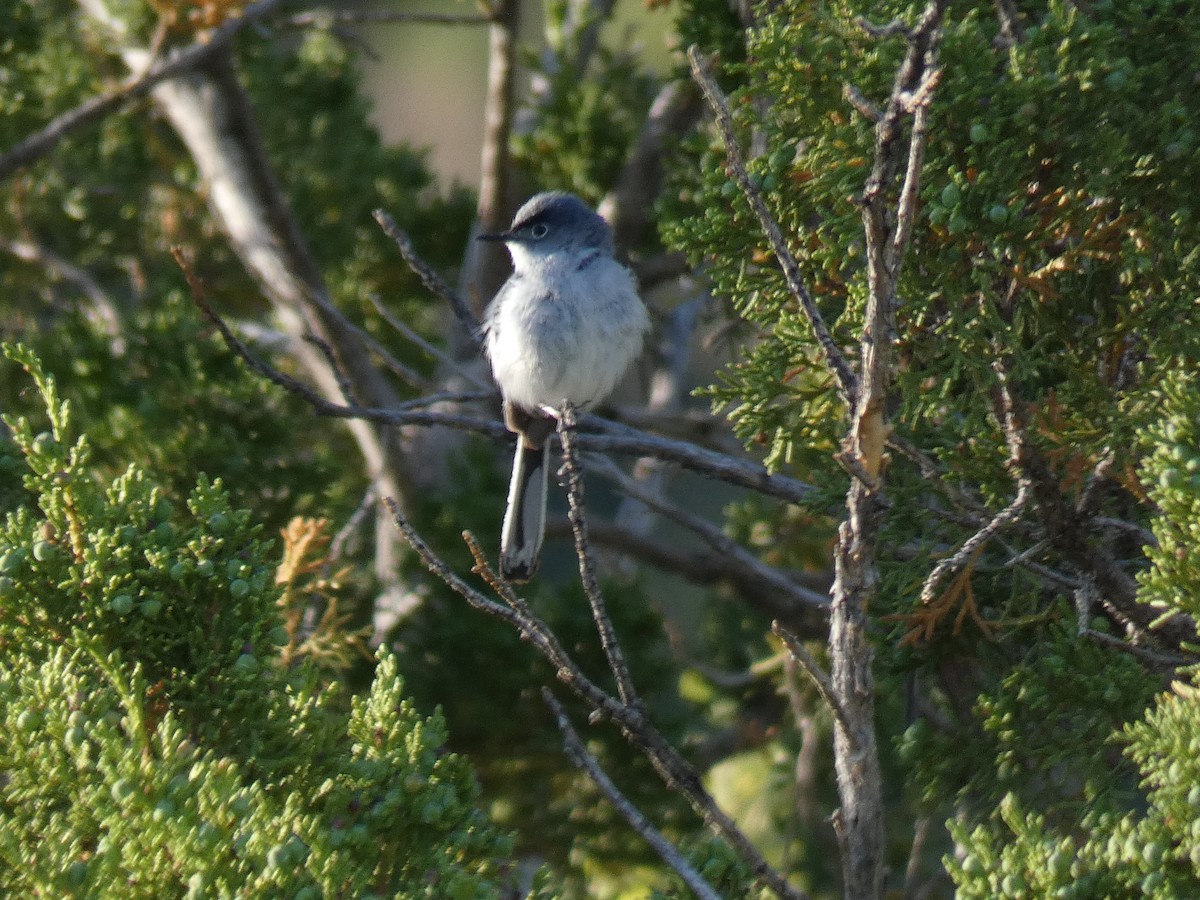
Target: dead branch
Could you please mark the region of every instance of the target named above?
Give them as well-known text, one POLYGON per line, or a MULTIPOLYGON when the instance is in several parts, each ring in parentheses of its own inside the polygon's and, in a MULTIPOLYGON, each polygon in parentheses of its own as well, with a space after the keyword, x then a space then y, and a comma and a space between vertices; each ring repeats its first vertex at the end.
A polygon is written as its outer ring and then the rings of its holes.
POLYGON ((585 771, 600 791, 629 824, 680 878, 695 895, 703 900, 720 900, 719 896, 686 859, 646 818, 620 791, 604 771, 593 755, 588 752, 561 705, 547 687, 542 689, 543 698, 553 713, 564 739, 565 752, 574 764, 585 771))
POLYGON ((829 676, 809 653, 797 636, 776 621, 772 625, 772 632, 783 641, 793 659, 807 675, 837 721, 850 733, 852 724, 835 693, 829 676))
POLYGON ((559 411, 559 428, 563 457, 562 475, 568 496, 569 517, 574 535, 581 582, 589 602, 609 667, 615 678, 621 701, 626 705, 640 708, 641 704, 607 611, 605 602, 597 580, 587 532, 587 524, 584 506, 584 489, 576 442, 577 419, 573 404, 565 401, 559 411))
POLYGON ((858 391, 857 378, 829 331, 800 274, 798 263, 790 250, 779 226, 766 206, 761 193, 753 184, 746 168, 726 98, 700 56, 698 48, 693 45, 688 51, 692 74, 714 114, 724 144, 729 167, 764 232, 781 267, 790 291, 801 306, 825 357, 826 364, 833 375, 847 408, 855 408, 858 391))
POLYGON ((511 585, 499 578, 487 563, 473 538, 465 535, 476 559, 476 571, 498 592, 505 602, 495 602, 474 589, 450 569, 420 537, 391 498, 384 498, 395 525, 429 570, 476 609, 507 622, 551 664, 558 679, 591 708, 593 717, 613 721, 625 737, 645 755, 668 788, 684 797, 709 828, 719 835, 749 866, 754 875, 785 900, 804 900, 805 894, 789 885, 784 877, 769 864, 729 816, 719 807, 703 785, 700 775, 658 731, 648 719, 639 703, 628 704, 606 692, 586 676, 566 651, 553 633, 516 594, 511 585))
POLYGON ((495 16, 491 13, 473 15, 457 14, 416 13, 382 10, 364 10, 315 10, 295 14, 283 20, 279 25, 289 28, 307 28, 312 27, 329 29, 337 26, 381 24, 427 24, 434 25, 469 26, 489 24, 495 21, 495 16))
POLYGON ((393 240, 406 263, 414 273, 418 275, 425 287, 448 304, 458 319, 464 331, 478 351, 482 351, 483 344, 477 320, 468 303, 456 292, 448 284, 439 274, 420 257, 408 236, 388 213, 382 209, 376 209, 373 215, 385 234, 393 240))
POLYGON ((911 217, 920 170, 923 129, 914 126, 906 153, 902 120, 923 109, 936 82, 934 72, 945 0, 930 0, 917 24, 911 30, 896 22, 878 29, 859 23, 877 37, 903 33, 908 46, 875 132, 874 161, 860 201, 866 242, 868 294, 860 343, 861 362, 849 429, 840 452, 867 476, 852 479, 846 499, 847 515, 838 530, 830 635, 830 684, 843 713, 834 723, 834 756, 840 807, 833 820, 840 847, 844 895, 855 900, 876 900, 884 895, 885 836, 882 785, 874 722, 873 652, 868 634, 868 605, 876 593, 878 535, 888 504, 882 494, 886 447, 891 431, 886 401, 893 379, 897 272, 910 234, 899 219, 903 213, 911 217), (902 185, 897 186, 902 160, 907 157, 909 166, 902 185))

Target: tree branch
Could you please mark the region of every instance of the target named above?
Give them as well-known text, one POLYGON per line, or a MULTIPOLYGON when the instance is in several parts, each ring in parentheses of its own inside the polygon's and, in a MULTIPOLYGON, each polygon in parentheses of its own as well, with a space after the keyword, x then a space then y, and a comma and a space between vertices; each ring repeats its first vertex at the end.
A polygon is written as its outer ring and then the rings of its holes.
POLYGON ((219 27, 203 35, 192 44, 174 53, 167 59, 149 67, 114 90, 89 99, 75 108, 56 117, 40 130, 27 137, 0 155, 0 180, 48 153, 66 136, 112 113, 128 101, 143 96, 158 84, 181 74, 222 52, 236 34, 248 25, 262 18, 280 6, 285 0, 261 0, 244 8, 238 17, 228 19, 219 27))
POLYGON ((454 291, 440 275, 419 256, 409 237, 397 224, 390 214, 382 209, 376 209, 373 215, 385 234, 392 239, 406 263, 419 278, 428 290, 446 302, 452 310, 477 351, 482 352, 483 343, 477 320, 470 307, 458 293, 454 291))
POLYGON ((584 769, 600 791, 635 830, 672 870, 678 874, 690 890, 701 900, 722 900, 719 896, 686 859, 646 818, 620 791, 603 770, 597 760, 587 751, 561 705, 547 687, 542 689, 542 696, 554 715, 563 737, 567 755, 577 767, 584 769))
POLYGON ((685 798, 709 828, 722 837, 750 868, 754 875, 785 900, 804 900, 805 894, 789 885, 784 877, 771 867, 733 820, 717 805, 695 770, 649 721, 640 705, 627 704, 607 693, 584 675, 552 632, 515 593, 512 587, 492 572, 472 536, 463 535, 477 560, 475 570, 499 592, 505 603, 491 600, 472 588, 449 568, 420 537, 391 498, 384 498, 396 527, 418 554, 429 570, 474 607, 510 624, 551 663, 559 680, 589 706, 595 716, 613 721, 629 742, 641 750, 668 787, 685 798))
POLYGON ((932 91, 941 20, 947 0, 930 0, 916 26, 909 30, 896 23, 869 31, 881 35, 904 33, 909 47, 895 75, 891 94, 875 130, 874 161, 861 198, 863 226, 866 243, 868 294, 860 343, 861 364, 851 423, 839 456, 861 475, 851 480, 846 501, 847 514, 838 531, 829 646, 831 691, 843 713, 834 723, 834 758, 840 807, 833 820, 841 851, 844 896, 850 900, 877 900, 884 895, 885 838, 882 784, 874 721, 873 651, 868 634, 868 606, 877 589, 877 539, 888 504, 882 493, 886 445, 891 431, 887 401, 893 379, 896 294, 896 275, 909 237, 901 216, 911 217, 920 170, 922 129, 913 128, 907 155, 903 146, 903 116, 924 109, 929 93, 913 106, 923 84, 932 91), (904 156, 910 163, 904 186, 895 187, 904 156), (894 210, 889 194, 895 189, 900 197, 894 210))
POLYGON ((688 51, 692 74, 714 114, 725 148, 728 164, 770 244, 782 270, 790 291, 802 308, 825 357, 826 364, 834 377, 842 397, 850 409, 855 408, 858 391, 857 378, 842 352, 833 339, 800 274, 798 263, 788 247, 779 226, 767 208, 761 193, 750 180, 736 135, 727 100, 701 58, 697 47, 693 45, 688 51))
POLYGON ((763 563, 753 554, 735 542, 718 527, 664 500, 645 488, 604 457, 597 457, 592 464, 596 473, 614 482, 619 490, 696 534, 715 551, 722 567, 734 567, 760 587, 763 597, 754 604, 759 609, 782 607, 786 611, 785 622, 794 620, 800 610, 815 611, 827 616, 829 609, 829 596, 794 582, 778 570, 763 563))
POLYGON ((804 671, 835 718, 848 733, 852 733, 852 723, 835 692, 830 677, 813 658, 796 635, 776 621, 772 625, 772 632, 783 641, 791 656, 804 671))
POLYGON ((568 497, 569 515, 575 540, 575 547, 582 585, 589 602, 609 667, 614 676, 622 703, 640 709, 641 703, 631 677, 596 578, 587 532, 587 525, 584 507, 584 489, 576 442, 577 421, 573 404, 565 401, 559 411, 559 431, 563 455, 562 473, 568 497))

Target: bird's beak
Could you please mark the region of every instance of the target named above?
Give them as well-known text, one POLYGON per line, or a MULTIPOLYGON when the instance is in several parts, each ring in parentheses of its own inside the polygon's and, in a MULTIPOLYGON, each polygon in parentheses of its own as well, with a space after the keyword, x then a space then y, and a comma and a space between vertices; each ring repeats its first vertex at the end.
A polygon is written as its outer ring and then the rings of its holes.
POLYGON ((479 234, 476 240, 492 242, 503 242, 507 241, 512 237, 511 232, 506 231, 504 232, 479 234))

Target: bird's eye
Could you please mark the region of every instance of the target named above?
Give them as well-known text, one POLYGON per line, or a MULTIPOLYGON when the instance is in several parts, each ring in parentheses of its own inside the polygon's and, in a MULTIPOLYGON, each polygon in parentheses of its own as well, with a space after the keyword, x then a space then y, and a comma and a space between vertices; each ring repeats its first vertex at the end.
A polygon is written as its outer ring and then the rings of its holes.
POLYGON ((532 226, 530 233, 534 239, 540 239, 545 237, 549 231, 549 226, 544 223, 539 223, 532 226))

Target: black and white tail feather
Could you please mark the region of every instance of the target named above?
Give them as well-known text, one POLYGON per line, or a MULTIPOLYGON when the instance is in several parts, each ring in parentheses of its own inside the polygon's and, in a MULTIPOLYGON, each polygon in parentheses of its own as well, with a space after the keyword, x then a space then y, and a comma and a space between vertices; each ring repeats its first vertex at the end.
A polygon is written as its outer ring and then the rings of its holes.
POLYGON ((500 572, 505 579, 520 582, 530 580, 536 572, 545 533, 549 459, 549 443, 544 443, 540 448, 529 447, 519 440, 515 455, 501 537, 500 554, 500 572))

